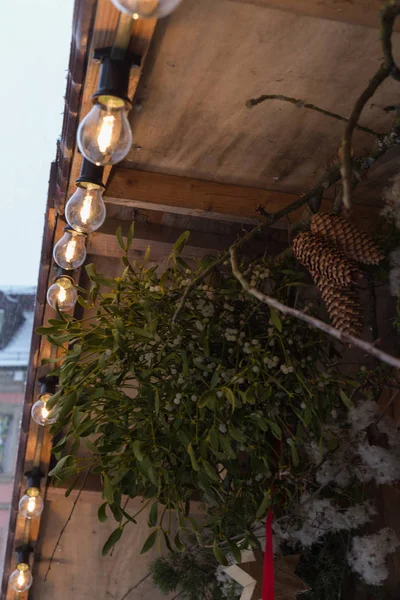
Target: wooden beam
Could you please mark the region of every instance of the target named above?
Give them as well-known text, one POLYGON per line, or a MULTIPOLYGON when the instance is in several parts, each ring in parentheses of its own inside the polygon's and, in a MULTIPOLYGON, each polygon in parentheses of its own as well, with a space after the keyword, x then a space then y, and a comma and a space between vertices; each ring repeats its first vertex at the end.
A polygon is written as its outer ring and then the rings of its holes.
MULTIPOLYGON (((378 29, 380 25, 379 20, 379 11, 386 2, 383 0, 325 0, 322 3, 321 0, 230 0, 228 1, 244 4, 249 4, 261 7, 277 9, 303 16, 307 16, 347 23, 349 24, 378 29)), ((394 30, 400 31, 400 23, 396 22, 394 30)))
MULTIPOLYGON (((259 222, 260 218, 257 213, 257 207, 261 206, 269 212, 276 212, 298 199, 298 195, 228 184, 220 184, 215 182, 142 171, 118 168, 113 173, 105 195, 106 203, 150 210, 173 213, 244 224, 255 224, 259 222)), ((294 220, 300 217, 301 211, 296 211, 291 216, 294 220)))

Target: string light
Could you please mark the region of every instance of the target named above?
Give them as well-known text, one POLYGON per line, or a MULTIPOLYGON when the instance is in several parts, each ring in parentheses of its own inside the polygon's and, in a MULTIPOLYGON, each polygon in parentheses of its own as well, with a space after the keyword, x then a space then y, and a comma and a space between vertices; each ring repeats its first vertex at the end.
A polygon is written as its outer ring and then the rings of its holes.
POLYGON ((175 10, 182 0, 111 0, 114 5, 121 11, 131 15, 134 18, 157 18, 166 16, 175 10))
POLYGON ((125 58, 120 60, 111 57, 109 48, 95 50, 95 58, 101 61, 101 68, 98 89, 92 97, 93 107, 79 125, 77 135, 78 148, 86 159, 97 166, 113 165, 124 159, 130 150, 132 143, 132 134, 128 118, 128 111, 132 106, 127 96, 131 64, 140 64, 140 60, 137 56, 126 53, 125 58))
POLYGON ((40 482, 42 475, 39 468, 33 468, 32 471, 25 473, 28 479, 27 484, 27 488, 24 495, 22 497, 19 502, 19 514, 25 518, 30 519, 40 516, 44 507, 44 503, 40 493, 40 482))
POLYGON ((57 418, 55 411, 55 408, 48 408, 47 403, 53 396, 55 392, 58 379, 55 377, 47 377, 39 379, 41 385, 41 389, 38 401, 33 404, 31 414, 33 420, 39 425, 44 426, 52 424, 56 422, 57 418))
POLYGON ((67 312, 73 309, 77 300, 77 292, 74 281, 67 271, 60 268, 57 273, 54 283, 49 287, 47 294, 47 302, 52 308, 61 312, 67 312))
POLYGON ((78 189, 71 197, 67 203, 65 213, 67 221, 72 228, 77 231, 83 233, 89 233, 95 231, 101 227, 106 217, 106 207, 102 196, 104 189, 102 181, 103 167, 96 166, 86 159, 83 159, 80 176, 75 183, 78 189))
POLYGON ((9 585, 15 592, 20 593, 26 592, 32 585, 33 579, 29 563, 30 555, 32 548, 27 545, 17 548, 16 550, 18 558, 18 562, 15 570, 11 574, 9 578, 9 585))
POLYGON ((70 227, 64 227, 64 234, 54 247, 53 254, 53 258, 57 265, 66 270, 71 270, 78 269, 86 261, 86 248, 85 244, 86 234, 76 231, 70 227))

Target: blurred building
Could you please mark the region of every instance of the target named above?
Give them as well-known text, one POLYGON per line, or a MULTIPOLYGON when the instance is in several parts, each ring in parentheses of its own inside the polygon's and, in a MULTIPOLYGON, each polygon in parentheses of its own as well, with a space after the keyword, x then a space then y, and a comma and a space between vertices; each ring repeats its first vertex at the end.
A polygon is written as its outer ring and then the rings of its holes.
POLYGON ((21 416, 24 399, 26 374, 29 358, 32 333, 35 288, 4 288, 0 290, 0 571, 2 571, 3 559, 8 528, 10 507, 11 503, 21 416))

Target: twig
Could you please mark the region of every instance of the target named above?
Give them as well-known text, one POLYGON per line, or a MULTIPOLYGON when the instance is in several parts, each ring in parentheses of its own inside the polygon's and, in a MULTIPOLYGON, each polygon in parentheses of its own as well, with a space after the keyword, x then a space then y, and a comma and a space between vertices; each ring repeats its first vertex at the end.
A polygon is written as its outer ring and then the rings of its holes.
MULTIPOLYGON (((347 122, 349 120, 343 116, 321 108, 313 104, 305 102, 305 101, 283 95, 275 94, 268 94, 266 95, 262 95, 257 98, 251 99, 246 102, 246 108, 252 108, 268 100, 278 100, 288 102, 294 104, 298 108, 306 108, 343 122, 347 122)), ((356 128, 369 134, 375 136, 381 135, 370 128, 356 125, 356 128)))
POLYGON ((393 404, 395 400, 399 393, 398 389, 397 391, 395 391, 383 410, 376 421, 375 421, 373 425, 376 426, 377 426, 385 415, 387 411, 393 404))
POLYGON ((146 574, 141 580, 127 591, 121 599, 122 600, 126 600, 126 599, 130 594, 130 593, 136 589, 146 580, 150 577, 151 573, 146 574))
POLYGON ((400 81, 400 72, 394 61, 392 50, 392 35, 394 23, 397 17, 400 13, 400 0, 392 0, 381 10, 381 39, 384 56, 384 62, 369 83, 356 102, 346 126, 342 141, 342 159, 343 199, 344 205, 347 210, 351 207, 352 181, 352 140, 354 131, 357 127, 358 121, 365 106, 368 101, 375 93, 382 83, 390 76, 400 81))
POLYGON ((345 208, 349 209, 351 205, 352 179, 352 140, 354 131, 363 109, 370 98, 374 95, 376 91, 383 82, 390 74, 390 70, 385 66, 381 66, 369 83, 367 87, 362 93, 356 102, 350 117, 347 123, 342 140, 342 170, 341 168, 343 183, 343 201, 345 208))
POLYGON ((283 314, 290 316, 307 323, 313 327, 320 330, 343 343, 355 346, 385 363, 390 365, 396 368, 400 368, 400 359, 386 353, 380 350, 371 344, 351 335, 343 333, 326 323, 299 310, 285 305, 273 298, 261 292, 249 284, 239 269, 236 254, 236 249, 232 246, 230 249, 231 264, 233 273, 240 283, 245 291, 262 302, 274 308, 283 314))
POLYGON ((61 541, 63 535, 72 517, 83 490, 91 469, 88 469, 85 475, 80 488, 77 494, 70 512, 68 517, 61 530, 51 555, 49 561, 48 567, 44 578, 44 582, 46 582, 49 573, 51 569, 52 564, 57 549, 61 541))

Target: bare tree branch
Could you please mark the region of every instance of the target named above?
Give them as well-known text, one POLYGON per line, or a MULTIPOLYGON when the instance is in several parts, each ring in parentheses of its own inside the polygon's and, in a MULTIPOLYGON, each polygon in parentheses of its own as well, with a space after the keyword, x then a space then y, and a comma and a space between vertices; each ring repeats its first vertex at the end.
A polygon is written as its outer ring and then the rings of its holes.
POLYGON ((121 599, 122 600, 126 600, 126 599, 131 593, 133 591, 139 587, 143 582, 149 578, 151 574, 149 572, 148 574, 144 576, 141 580, 127 591, 121 599))
POLYGON ((61 541, 63 535, 72 517, 85 485, 91 469, 88 469, 85 475, 80 488, 77 494, 70 512, 68 517, 61 530, 49 560, 48 566, 44 579, 45 583, 49 573, 51 569, 55 554, 58 547, 61 541))
MULTIPOLYGON (((251 108, 268 100, 278 100, 288 102, 294 105, 298 108, 304 108, 309 109, 334 119, 344 122, 348 122, 348 119, 340 115, 321 108, 313 104, 305 102, 305 101, 283 95, 275 94, 268 94, 266 95, 262 95, 258 98, 250 99, 246 102, 246 107, 251 108)), ((357 124, 356 129, 363 131, 371 135, 376 136, 382 135, 369 128, 361 126, 357 124)))
POLYGON ((366 88, 359 97, 356 102, 346 126, 342 141, 342 168, 341 168, 343 183, 343 201, 345 208, 349 209, 351 206, 352 184, 352 168, 353 164, 352 155, 352 140, 354 131, 357 127, 358 121, 365 106, 368 101, 375 93, 382 83, 390 76, 400 81, 400 71, 394 61, 392 50, 392 35, 394 23, 397 17, 400 13, 400 0, 390 0, 381 12, 381 39, 384 56, 384 62, 370 81, 366 88))
POLYGON ((230 249, 230 257, 233 274, 238 280, 246 292, 256 298, 261 302, 266 304, 274 308, 285 315, 293 317, 306 323, 343 343, 352 345, 379 359, 379 360, 396 368, 400 368, 400 359, 390 355, 380 350, 371 344, 354 336, 343 333, 326 323, 299 310, 285 305, 273 298, 263 293, 251 286, 240 271, 237 260, 236 249, 232 246, 230 249))

